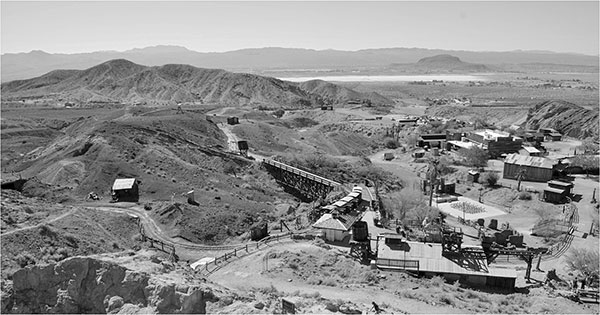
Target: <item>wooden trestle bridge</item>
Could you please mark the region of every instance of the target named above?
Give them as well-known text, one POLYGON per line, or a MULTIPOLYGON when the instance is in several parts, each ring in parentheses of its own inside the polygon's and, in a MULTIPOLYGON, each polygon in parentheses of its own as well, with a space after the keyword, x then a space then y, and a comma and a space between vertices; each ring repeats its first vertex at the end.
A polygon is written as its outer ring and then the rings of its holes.
POLYGON ((262 164, 276 180, 279 183, 283 185, 296 190, 309 199, 313 200, 324 197, 336 187, 342 185, 339 183, 294 167, 285 164, 280 162, 268 159, 263 159, 262 164))

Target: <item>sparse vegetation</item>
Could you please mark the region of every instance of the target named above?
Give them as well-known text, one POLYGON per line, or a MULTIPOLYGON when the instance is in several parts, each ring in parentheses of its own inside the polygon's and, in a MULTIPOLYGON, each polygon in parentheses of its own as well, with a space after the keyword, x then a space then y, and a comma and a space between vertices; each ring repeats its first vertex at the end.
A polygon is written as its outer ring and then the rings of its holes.
POLYGON ((586 278, 590 278, 593 276, 597 277, 600 273, 599 269, 600 261, 599 253, 598 249, 573 248, 567 253, 566 260, 567 268, 572 271, 577 272, 581 274, 586 278))

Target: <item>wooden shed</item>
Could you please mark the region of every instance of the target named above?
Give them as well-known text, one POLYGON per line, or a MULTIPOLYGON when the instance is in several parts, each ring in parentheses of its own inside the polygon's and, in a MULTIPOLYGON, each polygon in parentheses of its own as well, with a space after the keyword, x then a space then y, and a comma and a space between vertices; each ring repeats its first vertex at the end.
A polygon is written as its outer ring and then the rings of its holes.
POLYGON ((547 202, 556 203, 561 203, 565 201, 566 201, 566 194, 565 190, 556 188, 549 187, 545 187, 543 193, 543 200, 547 202))
POLYGON ((115 180, 111 190, 113 200, 121 202, 121 201, 126 202, 138 202, 139 198, 139 193, 138 184, 135 178, 126 178, 124 179, 117 179, 115 180))
POLYGON ((394 154, 390 152, 385 152, 387 153, 384 153, 383 159, 387 161, 390 161, 394 159, 395 158, 394 154))
POLYGON ((542 182, 546 182, 552 179, 554 170, 555 163, 548 159, 541 157, 535 157, 516 154, 509 154, 504 161, 503 178, 510 179, 519 179, 517 178, 521 171, 524 171, 524 176, 523 180, 527 181, 542 182))
POLYGON ((230 126, 231 125, 239 124, 239 118, 237 117, 231 116, 233 117, 229 117, 227 118, 227 122, 230 126))

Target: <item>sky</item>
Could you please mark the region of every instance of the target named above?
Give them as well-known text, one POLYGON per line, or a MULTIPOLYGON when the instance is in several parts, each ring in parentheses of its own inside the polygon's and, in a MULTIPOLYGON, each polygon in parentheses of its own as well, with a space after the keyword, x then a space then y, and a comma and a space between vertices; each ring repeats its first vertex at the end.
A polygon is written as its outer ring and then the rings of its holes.
POLYGON ((318 49, 356 50, 374 48, 410 47, 457 50, 482 51, 541 50, 599 55, 599 1, 569 2, 549 1, 468 1, 464 2, 436 1, 397 1, 377 2, 373 1, 333 2, 318 1, 220 2, 191 1, 175 2, 141 1, 126 2, 106 1, 79 1, 57 2, 6 1, 1 0, 1 53, 11 53, 41 50, 52 53, 75 53, 108 50, 120 51, 158 45, 176 45, 200 52, 220 52, 247 48, 280 47, 318 49))

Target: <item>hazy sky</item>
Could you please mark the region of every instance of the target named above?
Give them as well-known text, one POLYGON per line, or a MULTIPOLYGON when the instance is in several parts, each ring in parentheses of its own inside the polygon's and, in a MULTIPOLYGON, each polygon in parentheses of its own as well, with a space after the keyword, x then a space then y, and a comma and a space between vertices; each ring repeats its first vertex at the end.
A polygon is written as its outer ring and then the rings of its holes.
POLYGON ((411 47, 482 51, 539 50, 599 55, 599 1, 575 2, 503 2, 481 1, 457 2, 339 2, 151 2, 145 1, 123 2, 22 2, 1 1, 1 53, 41 50, 54 53, 88 52, 102 50, 123 50, 158 45, 180 45, 200 52, 223 51, 255 47, 289 47, 319 49, 358 50, 368 48, 411 47))

